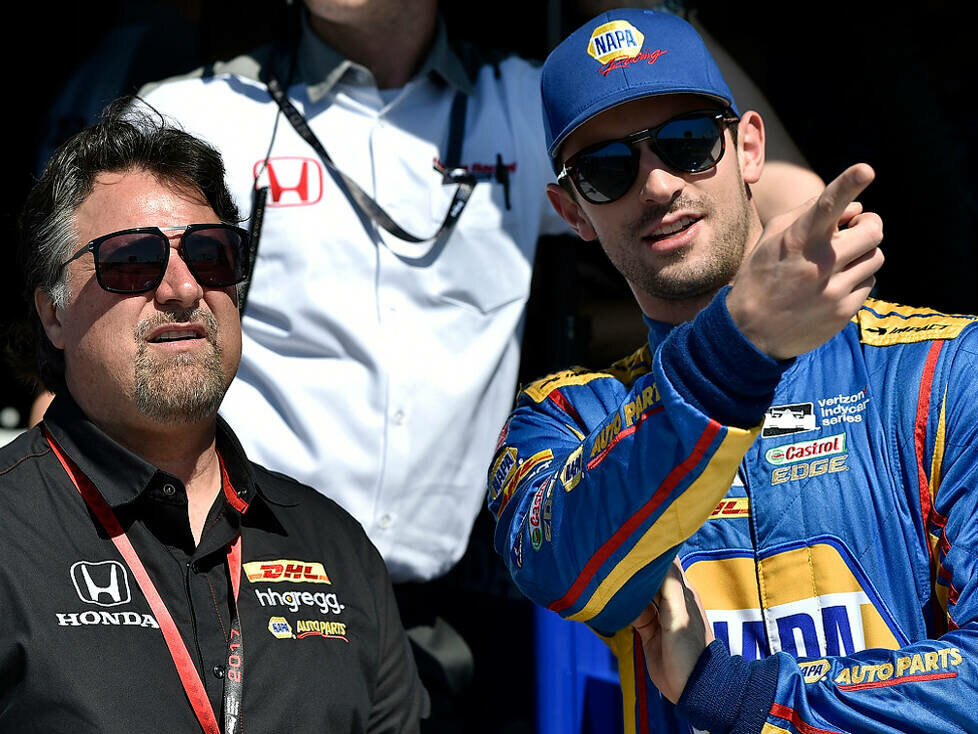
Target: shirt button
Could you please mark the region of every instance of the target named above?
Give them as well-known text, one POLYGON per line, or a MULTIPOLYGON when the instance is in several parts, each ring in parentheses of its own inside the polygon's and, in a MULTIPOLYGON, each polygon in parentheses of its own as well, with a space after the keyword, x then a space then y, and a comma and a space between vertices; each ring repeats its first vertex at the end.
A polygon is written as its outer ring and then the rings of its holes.
POLYGON ((391 526, 393 522, 393 517, 389 514, 384 514, 378 519, 378 524, 381 529, 387 529, 391 526))
POLYGON ((393 422, 397 425, 402 425, 404 422, 406 417, 404 411, 398 410, 392 417, 393 422))
POLYGON ((171 497, 176 494, 176 488, 171 484, 165 484, 162 489, 165 496, 171 497))
POLYGON ((225 674, 225 665, 215 665, 213 668, 213 675, 217 678, 223 678, 225 674))

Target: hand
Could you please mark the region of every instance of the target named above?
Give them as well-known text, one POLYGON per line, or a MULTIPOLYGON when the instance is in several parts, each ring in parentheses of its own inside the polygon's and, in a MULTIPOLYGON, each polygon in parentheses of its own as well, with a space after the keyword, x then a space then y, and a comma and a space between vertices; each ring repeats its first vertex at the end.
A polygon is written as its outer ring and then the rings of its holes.
POLYGON ((875 283, 875 274, 883 263, 883 255, 878 246, 882 239, 882 221, 876 214, 863 212, 860 204, 854 200, 876 176, 868 164, 855 164, 830 183, 818 198, 799 208, 770 220, 758 243, 745 259, 727 296, 727 307, 734 322, 745 336, 761 351, 776 359, 787 359, 814 349, 830 339, 843 328, 865 301, 875 283))
POLYGON ((681 696, 690 675, 703 650, 715 638, 697 593, 687 582, 677 558, 670 568, 655 599, 632 624, 641 638, 648 672, 652 681, 664 696, 675 704, 681 696))

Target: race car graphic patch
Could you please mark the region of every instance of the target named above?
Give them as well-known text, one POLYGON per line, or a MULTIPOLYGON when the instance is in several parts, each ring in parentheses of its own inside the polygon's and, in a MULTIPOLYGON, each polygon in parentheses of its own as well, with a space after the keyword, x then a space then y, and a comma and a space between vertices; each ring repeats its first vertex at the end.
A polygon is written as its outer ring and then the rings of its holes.
POLYGON ((762 439, 814 430, 817 428, 813 402, 773 406, 766 412, 761 434, 762 439))

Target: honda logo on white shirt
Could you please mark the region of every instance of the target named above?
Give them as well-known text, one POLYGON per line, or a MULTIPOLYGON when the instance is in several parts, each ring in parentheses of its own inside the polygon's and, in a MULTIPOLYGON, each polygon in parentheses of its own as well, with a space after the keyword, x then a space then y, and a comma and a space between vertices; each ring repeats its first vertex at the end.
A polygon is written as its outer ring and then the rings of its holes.
POLYGON ((71 565, 70 574, 79 598, 86 603, 109 607, 129 603, 131 598, 126 569, 122 564, 116 561, 90 562, 80 561, 71 565))
POLYGON ((270 197, 267 203, 268 207, 302 206, 316 204, 321 200, 323 193, 323 174, 321 164, 311 157, 270 157, 267 162, 263 159, 256 162, 253 168, 253 176, 260 176, 259 185, 268 185, 270 197))

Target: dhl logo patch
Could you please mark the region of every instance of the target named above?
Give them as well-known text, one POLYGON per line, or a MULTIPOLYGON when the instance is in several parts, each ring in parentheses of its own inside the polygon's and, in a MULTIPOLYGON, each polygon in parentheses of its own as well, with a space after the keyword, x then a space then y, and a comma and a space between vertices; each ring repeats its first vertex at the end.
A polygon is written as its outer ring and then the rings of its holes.
POLYGON ((249 582, 256 583, 260 582, 265 583, 289 582, 331 584, 323 564, 296 560, 282 560, 255 561, 244 563, 242 567, 249 582))
POLYGON ((749 498, 745 497, 738 497, 734 498, 724 498, 710 514, 710 519, 722 519, 741 518, 748 517, 750 513, 749 508, 749 498))
POLYGON ((601 25, 594 29, 588 42, 587 53, 600 63, 604 64, 614 59, 622 57, 634 57, 640 53, 645 36, 629 22, 622 20, 616 20, 601 25))
POLYGON ((964 328, 976 320, 975 316, 944 314, 873 299, 869 299, 864 306, 852 319, 860 326, 860 341, 875 346, 888 346, 897 344, 956 338, 964 328))

